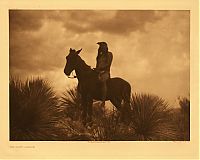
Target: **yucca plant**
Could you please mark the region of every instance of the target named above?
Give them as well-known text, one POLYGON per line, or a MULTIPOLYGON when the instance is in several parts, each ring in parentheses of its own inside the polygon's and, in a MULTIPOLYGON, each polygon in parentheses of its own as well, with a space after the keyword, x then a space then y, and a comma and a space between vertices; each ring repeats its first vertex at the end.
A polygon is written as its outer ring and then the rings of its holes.
POLYGON ((179 97, 178 100, 179 100, 179 104, 181 108, 181 112, 184 114, 188 115, 189 117, 190 113, 190 100, 189 99, 184 97, 182 98, 179 97))
POLYGON ((61 138, 61 136, 66 136, 61 133, 62 130, 57 126, 57 122, 63 117, 63 112, 59 107, 58 103, 58 99, 55 94, 52 88, 47 82, 39 78, 35 79, 29 79, 24 82, 20 80, 15 78, 10 79, 9 87, 10 95, 9 94, 10 102, 10 140, 57 140, 61 138))
POLYGON ((80 120, 81 118, 82 110, 81 103, 81 99, 80 95, 77 91, 77 87, 75 87, 73 88, 67 89, 63 94, 61 98, 61 106, 65 107, 64 108, 65 113, 67 117, 71 118, 73 120, 80 120))
POLYGON ((181 135, 181 140, 190 140, 190 101, 189 99, 184 97, 184 98, 179 97, 178 100, 179 100, 180 110, 181 111, 180 114, 181 114, 179 120, 179 127, 181 135))
POLYGON ((157 96, 146 94, 134 94, 136 95, 132 95, 131 105, 132 109, 132 127, 134 130, 133 136, 135 137, 135 140, 154 140, 158 141, 163 140, 161 141, 172 140, 176 140, 178 134, 176 129, 174 125, 170 120, 171 116, 171 109, 169 108, 167 103, 161 98, 157 96))
POLYGON ((78 135, 76 133, 79 135, 88 135, 90 140, 100 140, 98 141, 107 140, 164 140, 162 141, 171 140, 177 140, 178 133, 176 128, 171 120, 171 110, 168 105, 163 99, 153 95, 143 94, 138 94, 132 95, 131 104, 132 109, 128 115, 131 116, 131 122, 127 123, 120 120, 120 112, 113 110, 113 113, 107 115, 102 112, 97 103, 94 104, 93 109, 93 119, 91 124, 84 126, 81 122, 81 114, 82 110, 81 103, 81 98, 77 91, 77 88, 72 88, 65 91, 61 99, 62 103, 61 104, 65 109, 65 114, 70 127, 75 133, 72 131, 72 135, 78 135))
POLYGON ((107 114, 107 115, 102 112, 98 110, 94 111, 97 112, 95 113, 99 112, 99 114, 95 114, 97 115, 93 118, 93 123, 92 125, 90 130, 89 128, 89 132, 92 134, 96 141, 97 140, 103 141, 108 140, 115 140, 117 137, 117 133, 119 122, 119 117, 117 113, 116 112, 110 113, 112 114, 107 114))

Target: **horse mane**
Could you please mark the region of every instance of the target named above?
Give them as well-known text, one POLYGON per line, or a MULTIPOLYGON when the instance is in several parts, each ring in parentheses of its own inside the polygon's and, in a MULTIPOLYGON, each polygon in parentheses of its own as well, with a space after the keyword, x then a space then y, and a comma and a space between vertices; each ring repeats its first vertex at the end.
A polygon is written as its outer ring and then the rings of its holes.
POLYGON ((78 55, 80 63, 79 61, 79 65, 82 65, 79 67, 82 67, 84 69, 90 71, 88 70, 92 70, 91 66, 87 65, 85 61, 78 55))

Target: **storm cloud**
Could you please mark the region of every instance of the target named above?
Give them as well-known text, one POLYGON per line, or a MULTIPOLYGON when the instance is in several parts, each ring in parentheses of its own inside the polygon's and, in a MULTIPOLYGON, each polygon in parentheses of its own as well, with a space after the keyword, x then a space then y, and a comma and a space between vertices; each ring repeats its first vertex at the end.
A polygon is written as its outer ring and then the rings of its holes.
POLYGON ((110 33, 121 34, 132 32, 138 30, 144 30, 145 24, 149 22, 153 22, 158 20, 163 17, 155 11, 142 11, 138 10, 132 11, 128 10, 110 11, 92 11, 94 10, 87 11, 79 10, 73 11, 75 10, 63 11, 30 11, 26 10, 22 11, 20 10, 14 11, 16 10, 11 10, 9 15, 11 31, 14 30, 16 31, 21 30, 35 30, 39 29, 42 25, 43 20, 47 19, 51 19, 56 20, 62 22, 64 27, 68 30, 72 30, 78 33, 89 32, 93 32, 98 31, 110 33))
POLYGON ((70 21, 66 21, 64 22, 64 26, 68 29, 70 28, 77 32, 94 32, 96 31, 117 34, 123 34, 133 32, 139 30, 144 30, 145 24, 149 22, 153 22, 158 20, 162 18, 153 11, 126 11, 120 10, 122 11, 86 11, 88 12, 82 11, 79 12, 73 11, 70 12, 70 16, 71 20, 70 21))
POLYGON ((44 13, 46 12, 36 11, 32 11, 14 10, 10 10, 9 15, 9 20, 10 32, 15 31, 31 31, 38 30, 42 25, 42 21, 44 17, 44 13))

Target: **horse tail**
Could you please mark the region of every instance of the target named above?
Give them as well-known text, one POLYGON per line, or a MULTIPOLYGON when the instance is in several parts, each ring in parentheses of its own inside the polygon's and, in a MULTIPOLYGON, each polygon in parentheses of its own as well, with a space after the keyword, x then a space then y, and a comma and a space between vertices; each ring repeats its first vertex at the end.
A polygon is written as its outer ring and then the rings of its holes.
POLYGON ((122 95, 124 102, 125 103, 130 105, 131 93, 131 86, 127 81, 126 84, 124 87, 123 94, 122 95))
POLYGON ((122 98, 123 98, 123 103, 122 112, 122 116, 123 118, 122 119, 127 122, 130 122, 131 120, 131 106, 130 102, 131 96, 131 87, 129 83, 127 82, 125 86, 124 87, 122 98))

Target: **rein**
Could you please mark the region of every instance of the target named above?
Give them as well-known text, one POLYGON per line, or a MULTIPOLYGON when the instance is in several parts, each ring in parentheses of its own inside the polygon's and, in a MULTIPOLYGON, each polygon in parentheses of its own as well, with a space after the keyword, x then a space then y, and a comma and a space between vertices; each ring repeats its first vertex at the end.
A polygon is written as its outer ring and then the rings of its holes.
POLYGON ((68 78, 72 79, 77 78, 77 76, 68 76, 68 78))

